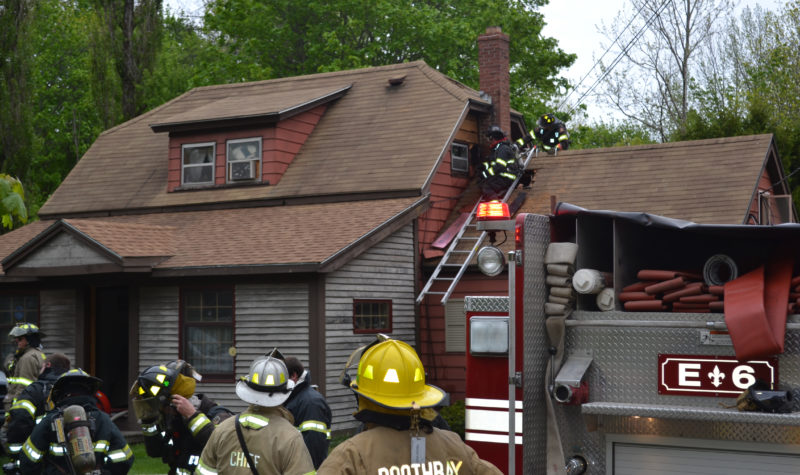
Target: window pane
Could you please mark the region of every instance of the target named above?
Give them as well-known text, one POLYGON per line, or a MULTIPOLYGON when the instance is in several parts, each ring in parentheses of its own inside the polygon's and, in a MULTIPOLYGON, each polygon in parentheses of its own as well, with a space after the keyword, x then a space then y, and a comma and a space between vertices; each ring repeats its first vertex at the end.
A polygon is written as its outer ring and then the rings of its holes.
POLYGON ((208 164, 213 163, 213 146, 209 145, 210 146, 192 147, 184 147, 184 159, 183 161, 184 165, 195 164, 208 164))
MULTIPOLYGON (((34 294, 26 295, 0 295, 0 333, 7 335, 10 331, 12 327, 19 323, 28 322, 38 324, 39 318, 39 302, 38 295, 34 294)), ((16 350, 16 344, 13 340, 3 339, 1 344, 0 349, 4 358, 16 350)))
POLYGON ((353 324, 355 330, 366 332, 391 331, 391 300, 387 301, 354 301, 354 307, 353 324))
POLYGON ((229 348, 233 346, 233 291, 229 289, 190 289, 183 292, 184 338, 183 352, 184 358, 198 368, 199 373, 233 373, 234 359, 228 352, 229 348))
POLYGON ((259 158, 259 145, 260 139, 251 141, 228 143, 228 160, 231 161, 250 160, 259 158))
POLYGON ((229 355, 228 350, 233 344, 233 327, 207 326, 198 327, 189 325, 186 329, 186 338, 184 348, 184 357, 201 373, 233 373, 233 358, 229 355))

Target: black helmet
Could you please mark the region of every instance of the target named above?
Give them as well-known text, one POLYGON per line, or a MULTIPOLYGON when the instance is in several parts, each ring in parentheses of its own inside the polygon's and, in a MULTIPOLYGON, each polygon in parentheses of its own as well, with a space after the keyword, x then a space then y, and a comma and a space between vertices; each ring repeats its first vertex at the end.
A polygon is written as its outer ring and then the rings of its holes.
POLYGON ((552 124, 557 121, 557 118, 552 114, 545 114, 540 117, 539 121, 541 126, 544 126, 552 124))
POLYGON ((32 323, 17 323, 9 332, 9 338, 12 339, 19 337, 24 336, 28 337, 32 335, 38 335, 40 338, 45 336, 41 331, 38 326, 32 323))
POLYGON ((506 135, 505 133, 500 127, 496 125, 492 125, 488 130, 486 136, 492 138, 497 139, 501 139, 507 136, 506 135))
POLYGON ((149 397, 168 396, 171 392, 178 378, 179 372, 177 369, 169 367, 165 365, 156 365, 146 369, 141 373, 137 379, 138 385, 138 396, 143 397, 149 397))
POLYGON ((63 373, 54 383, 50 392, 49 398, 52 403, 57 405, 60 401, 71 394, 94 395, 99 389, 102 383, 102 380, 87 373, 79 368, 75 368, 63 373))

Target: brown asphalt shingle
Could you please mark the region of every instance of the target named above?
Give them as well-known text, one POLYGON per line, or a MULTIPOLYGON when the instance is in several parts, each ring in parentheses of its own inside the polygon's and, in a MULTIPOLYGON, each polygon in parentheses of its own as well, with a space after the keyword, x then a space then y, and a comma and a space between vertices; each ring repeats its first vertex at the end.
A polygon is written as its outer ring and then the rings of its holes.
MULTIPOLYGON (((66 224, 121 257, 170 256, 155 267, 161 269, 314 264, 323 263, 414 205, 420 198, 395 199, 292 206, 241 208, 237 209, 113 216, 88 219, 64 219, 66 224)), ((34 223, 0 237, 0 253, 5 256, 32 240, 39 233, 55 222, 48 220, 34 223)))
POLYGON ((770 134, 638 146, 564 151, 552 156, 541 154, 532 160, 535 171, 535 181, 521 212, 550 214, 550 197, 589 209, 644 212, 705 224, 742 224, 747 217, 749 206, 768 154, 772 138, 770 134))
POLYGON ((477 92, 456 83, 420 61, 396 65, 247 83, 196 88, 160 107, 105 132, 99 137, 40 211, 41 216, 52 218, 91 212, 176 207, 184 205, 372 192, 422 190, 469 101, 482 102, 477 92), (226 117, 239 112, 263 112, 299 104, 318 95, 352 85, 343 96, 328 105, 327 110, 279 183, 273 185, 214 188, 209 190, 167 192, 168 133, 155 133, 149 125, 178 120, 200 120, 226 117), (406 77, 401 85, 390 86, 387 80, 402 75, 406 77), (273 97, 276 104, 241 105, 273 97))

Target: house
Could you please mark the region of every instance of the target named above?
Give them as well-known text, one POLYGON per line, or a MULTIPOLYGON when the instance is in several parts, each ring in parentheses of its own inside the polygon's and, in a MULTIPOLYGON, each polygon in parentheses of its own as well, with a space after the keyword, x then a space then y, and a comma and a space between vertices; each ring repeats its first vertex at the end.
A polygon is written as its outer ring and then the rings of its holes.
MULTIPOLYGON (((526 133, 522 116, 508 108, 508 37, 494 27, 479 38, 482 75, 498 79, 484 83, 486 94, 470 89, 421 62, 239 84, 196 88, 153 110, 102 133, 39 212, 41 219, 0 237, 3 272, 0 278, 0 333, 19 321, 36 321, 45 333, 45 352, 63 351, 79 366, 101 378, 115 411, 129 408, 128 391, 136 375, 147 366, 181 358, 191 362, 204 377, 197 389, 236 411, 245 408, 233 392, 236 377, 246 374, 251 361, 275 347, 304 361, 333 409, 335 430, 352 428, 355 398, 338 380, 348 355, 383 332, 417 345, 422 337, 415 304, 420 250, 434 239, 461 193, 470 184, 470 161, 484 139, 481 132, 495 122, 518 137, 526 133)), ((133 416, 119 424, 135 427, 133 416)))

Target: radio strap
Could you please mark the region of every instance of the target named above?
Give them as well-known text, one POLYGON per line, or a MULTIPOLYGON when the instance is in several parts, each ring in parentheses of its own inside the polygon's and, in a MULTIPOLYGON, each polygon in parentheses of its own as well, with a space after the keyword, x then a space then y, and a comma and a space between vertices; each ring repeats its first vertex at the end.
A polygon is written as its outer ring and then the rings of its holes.
POLYGON ((241 425, 239 420, 239 416, 235 416, 235 427, 238 439, 246 459, 249 467, 253 475, 258 475, 255 465, 251 457, 243 436, 241 425))

